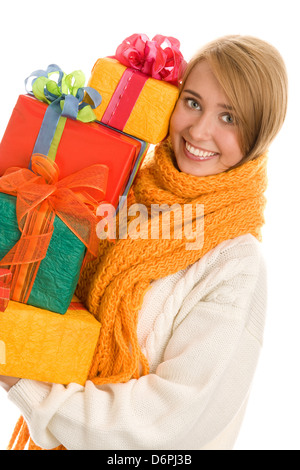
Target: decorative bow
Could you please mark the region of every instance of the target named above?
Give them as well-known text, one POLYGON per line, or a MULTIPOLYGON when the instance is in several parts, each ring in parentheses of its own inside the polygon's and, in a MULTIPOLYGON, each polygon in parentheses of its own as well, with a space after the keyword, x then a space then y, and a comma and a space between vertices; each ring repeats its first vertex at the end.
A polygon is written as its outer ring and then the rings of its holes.
POLYGON ((61 109, 61 116, 68 117, 72 119, 76 119, 82 122, 91 122, 97 119, 93 110, 101 104, 102 98, 98 91, 90 87, 84 87, 85 81, 85 76, 83 72, 79 70, 66 75, 58 65, 53 64, 48 66, 47 70, 38 70, 32 73, 25 81, 25 87, 27 92, 32 94, 38 99, 49 104, 59 105, 61 109), (92 106, 83 101, 86 92, 92 100, 92 106), (58 73, 57 82, 49 78, 58 73), (31 78, 32 91, 28 88, 28 82, 31 78))
POLYGON ((58 168, 56 164, 43 156, 35 154, 32 159, 32 171, 28 169, 9 168, 0 180, 0 191, 17 197, 17 203, 16 208, 18 225, 22 235, 20 239, 1 261, 0 266, 6 266, 38 262, 45 258, 53 232, 53 223, 56 214, 82 242, 93 256, 97 256, 98 239, 96 233, 96 226, 99 221, 95 214, 99 203, 93 197, 93 190, 101 193, 100 199, 105 196, 109 168, 105 165, 93 165, 58 181, 58 168))
POLYGON ((47 70, 38 70, 32 73, 25 81, 25 87, 27 92, 34 95, 37 99, 49 104, 41 128, 34 147, 33 154, 41 154, 48 156, 55 133, 59 122, 61 118, 65 118, 63 124, 65 124, 66 118, 75 119, 85 123, 95 121, 96 116, 93 110, 101 104, 101 95, 94 89, 90 87, 84 87, 85 79, 85 74, 81 71, 75 71, 68 75, 63 72, 59 66, 53 64, 48 66, 47 70), (92 104, 91 105, 83 101, 86 92, 89 96, 92 104), (31 90, 27 85, 31 79, 31 90), (56 75, 57 81, 50 78, 56 75))
POLYGON ((177 86, 183 74, 186 67, 186 63, 180 50, 180 43, 176 38, 157 35, 150 41, 147 35, 143 34, 134 34, 123 41, 118 47, 115 56, 117 60, 128 67, 135 69, 158 80, 163 80, 171 83, 177 86))

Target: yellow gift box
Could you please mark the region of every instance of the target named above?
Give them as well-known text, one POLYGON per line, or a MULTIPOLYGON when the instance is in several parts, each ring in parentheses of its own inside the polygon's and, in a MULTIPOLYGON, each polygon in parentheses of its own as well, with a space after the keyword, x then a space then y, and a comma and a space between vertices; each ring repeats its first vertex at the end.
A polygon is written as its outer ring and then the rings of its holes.
POLYGON ((10 301, 5 312, 0 313, 0 375, 31 379, 45 382, 66 384, 75 383, 82 385, 86 382, 100 331, 100 323, 85 308, 75 297, 65 315, 61 315, 16 302, 10 301))
POLYGON ((179 95, 179 91, 178 87, 162 80, 158 80, 145 75, 138 71, 129 68, 112 58, 101 58, 95 63, 88 85, 98 91, 102 97, 102 101, 99 107, 94 110, 98 121, 152 144, 160 142, 167 136, 169 128, 169 121, 177 101, 179 95))

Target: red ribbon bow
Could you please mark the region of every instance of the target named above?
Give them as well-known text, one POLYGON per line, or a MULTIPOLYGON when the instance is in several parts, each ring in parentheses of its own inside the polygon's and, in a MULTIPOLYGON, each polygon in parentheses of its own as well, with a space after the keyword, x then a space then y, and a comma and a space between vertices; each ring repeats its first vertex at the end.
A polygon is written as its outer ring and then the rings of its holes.
POLYGON ((117 60, 126 66, 137 70, 150 76, 155 79, 167 81, 174 85, 178 86, 178 83, 182 76, 186 67, 186 63, 180 50, 180 43, 176 38, 157 35, 150 41, 147 35, 143 34, 134 34, 123 41, 117 49, 115 56, 117 60))

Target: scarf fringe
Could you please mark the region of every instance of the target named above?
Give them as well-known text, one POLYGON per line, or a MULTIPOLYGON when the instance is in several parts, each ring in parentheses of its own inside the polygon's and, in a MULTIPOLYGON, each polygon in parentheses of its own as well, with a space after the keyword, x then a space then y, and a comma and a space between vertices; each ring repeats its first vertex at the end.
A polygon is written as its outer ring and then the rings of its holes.
MULTIPOLYGON (((25 420, 22 415, 18 421, 16 425, 13 433, 7 448, 7 450, 13 451, 30 450, 45 450, 40 447, 36 445, 32 439, 31 439, 29 430, 25 420)), ((63 445, 51 450, 66 450, 63 445)))

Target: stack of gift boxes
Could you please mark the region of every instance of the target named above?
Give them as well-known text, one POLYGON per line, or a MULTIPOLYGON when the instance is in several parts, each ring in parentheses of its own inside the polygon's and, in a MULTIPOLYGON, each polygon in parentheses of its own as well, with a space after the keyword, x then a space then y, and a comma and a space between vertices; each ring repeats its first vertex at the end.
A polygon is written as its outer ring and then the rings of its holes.
POLYGON ((99 59, 94 66, 88 85, 84 87, 85 78, 80 70, 67 75, 56 65, 49 66, 46 71, 37 70, 25 81, 32 86, 28 93, 19 97, 0 145, 0 335, 1 349, 0 374, 62 384, 73 382, 82 384, 86 381, 101 327, 100 323, 91 315, 74 295, 82 266, 88 257, 97 256, 96 215, 98 206, 103 202, 112 204, 117 212, 120 196, 127 195, 150 145, 160 142, 167 136, 170 117, 178 97, 178 81, 185 65, 177 40, 158 35, 151 41, 144 35, 132 35, 118 47, 114 57, 99 59))

